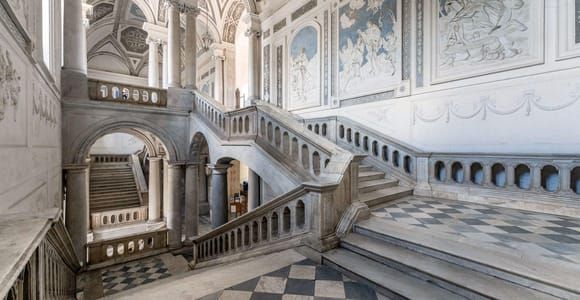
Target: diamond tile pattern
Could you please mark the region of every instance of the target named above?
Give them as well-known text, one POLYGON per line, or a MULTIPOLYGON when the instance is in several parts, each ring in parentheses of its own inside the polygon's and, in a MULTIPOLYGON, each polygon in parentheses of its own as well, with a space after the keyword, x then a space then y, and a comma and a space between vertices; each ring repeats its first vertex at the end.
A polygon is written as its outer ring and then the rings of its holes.
POLYGON ((533 254, 570 263, 580 264, 580 219, 566 217, 469 203, 411 196, 405 198, 386 207, 377 209, 372 212, 374 216, 463 237, 482 242, 489 243, 506 248, 529 252, 533 254))
POLYGON ((172 276, 160 258, 151 258, 153 259, 143 260, 122 265, 107 269, 101 272, 104 296, 107 296, 145 284, 161 279, 172 276))
POLYGON ((244 299, 249 300, 258 300, 275 299, 279 300, 328 299, 350 299, 371 300, 386 299, 371 288, 366 285, 356 282, 343 275, 330 267, 318 265, 310 260, 305 260, 272 272, 263 276, 251 279, 220 292, 200 298, 203 300, 226 300, 233 299, 240 300, 244 299))

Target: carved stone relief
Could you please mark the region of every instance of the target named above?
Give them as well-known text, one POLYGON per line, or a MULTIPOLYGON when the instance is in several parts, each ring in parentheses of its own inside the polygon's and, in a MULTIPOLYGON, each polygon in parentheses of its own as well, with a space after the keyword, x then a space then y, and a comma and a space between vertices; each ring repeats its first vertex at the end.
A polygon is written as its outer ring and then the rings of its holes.
POLYGON ((112 13, 114 9, 114 5, 110 3, 101 3, 93 7, 93 16, 90 22, 92 24, 102 19, 112 13))
POLYGON ((7 0, 8 3, 21 26, 27 30, 29 30, 28 17, 28 11, 29 5, 28 0, 7 0))
POLYGON ((16 69, 10 55, 10 52, 0 47, 0 123, 7 117, 7 113, 10 107, 13 111, 12 120, 16 121, 18 105, 21 89, 21 85, 20 83, 21 79, 20 75, 16 69))
POLYGON ((439 0, 433 8, 433 12, 435 20, 436 49, 433 67, 434 71, 434 82, 440 82, 525 66, 531 64, 541 62, 541 53, 543 34, 543 0, 516 0, 506 1, 484 0, 439 0))
POLYGON ((128 27, 121 32, 121 42, 126 49, 131 52, 142 54, 148 50, 148 46, 146 42, 147 32, 139 28, 133 27, 128 27))
POLYGON ((575 24, 575 41, 578 45, 580 42, 580 0, 575 0, 575 24))
POLYGON ((264 79, 263 88, 264 88, 263 95, 264 101, 269 102, 270 102, 271 92, 271 83, 270 85, 271 77, 271 69, 270 65, 271 55, 270 45, 266 45, 263 49, 263 69, 264 67, 263 74, 263 81, 264 79))

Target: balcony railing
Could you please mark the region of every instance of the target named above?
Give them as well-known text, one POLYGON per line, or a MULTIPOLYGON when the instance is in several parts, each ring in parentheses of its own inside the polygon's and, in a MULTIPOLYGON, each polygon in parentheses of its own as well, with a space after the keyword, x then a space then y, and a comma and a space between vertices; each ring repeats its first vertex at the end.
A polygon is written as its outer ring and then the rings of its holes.
POLYGON ((88 83, 89 89, 89 99, 96 101, 110 102, 135 105, 157 107, 167 107, 167 91, 163 89, 158 89, 111 82, 89 79, 88 83))
POLYGON ((97 212, 91 213, 91 227, 93 230, 112 227, 132 224, 147 221, 148 213, 148 206, 142 206, 140 207, 129 208, 107 211, 97 212))
POLYGON ((167 244, 167 229, 162 229, 140 234, 88 243, 89 263, 91 265, 99 264, 109 262, 120 262, 146 256, 153 255, 163 252, 167 244))

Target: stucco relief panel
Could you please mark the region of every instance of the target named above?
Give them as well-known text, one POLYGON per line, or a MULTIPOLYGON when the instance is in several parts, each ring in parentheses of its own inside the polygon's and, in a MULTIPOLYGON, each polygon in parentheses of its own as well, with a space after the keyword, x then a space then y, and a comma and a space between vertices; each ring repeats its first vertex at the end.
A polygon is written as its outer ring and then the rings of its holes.
MULTIPOLYGON (((14 52, 0 45, 0 145, 22 145, 26 143, 26 112, 25 114, 26 103, 27 87, 25 87, 27 74, 24 65, 24 60, 14 52)), ((4 39, 1 35, 0 39, 4 39)))
POLYGON ((339 97, 343 99, 350 98, 392 90, 397 86, 401 79, 401 1, 395 0, 352 0, 339 7, 338 25, 339 29, 338 49, 339 83, 339 97))
POLYGON ((44 85, 39 78, 32 83, 31 93, 32 91, 31 115, 31 129, 30 142, 32 146, 42 146, 57 147, 59 143, 60 129, 59 121, 60 119, 60 104, 53 93, 44 85))
POLYGON ((6 0, 17 19, 20 24, 24 29, 29 30, 29 22, 28 18, 29 18, 28 14, 29 10, 30 0, 6 0))
POLYGON ((562 59, 580 56, 580 0, 559 0, 558 21, 558 29, 559 33, 558 38, 558 59, 562 59))
POLYGON ((298 30, 293 38, 289 48, 289 88, 289 110, 319 106, 321 97, 321 60, 319 30, 318 25, 308 25, 298 30))
POLYGON ((435 44, 432 50, 433 61, 432 65, 433 79, 434 83, 453 80, 521 67, 543 62, 543 32, 544 0, 513 0, 507 1, 485 0, 439 0, 433 2, 431 7, 433 15, 432 33, 435 44))

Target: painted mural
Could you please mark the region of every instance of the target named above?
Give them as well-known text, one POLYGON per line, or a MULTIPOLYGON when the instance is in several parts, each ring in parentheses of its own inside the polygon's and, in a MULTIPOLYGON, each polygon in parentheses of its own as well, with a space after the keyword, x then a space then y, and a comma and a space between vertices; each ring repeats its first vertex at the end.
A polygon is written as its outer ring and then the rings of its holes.
POLYGON ((580 0, 575 0, 575 41, 577 44, 580 43, 580 0))
POLYGON ((510 64, 517 63, 535 56, 530 51, 535 32, 531 23, 533 13, 532 0, 438 0, 437 39, 438 62, 435 68, 437 72, 436 77, 445 77, 466 74, 481 73, 499 68, 509 68, 510 64))
POLYGON ((339 9, 339 73, 340 97, 344 99, 369 93, 387 90, 398 82, 400 46, 397 13, 398 0, 353 0, 339 9))
POLYGON ((294 37, 289 50, 290 52, 290 94, 289 109, 300 109, 320 105, 321 95, 320 78, 320 68, 321 64, 320 55, 318 47, 318 30, 312 26, 306 26, 299 31, 294 37))

